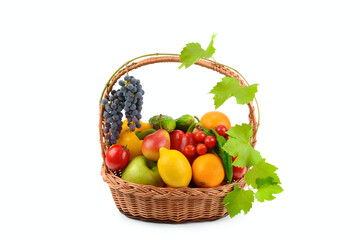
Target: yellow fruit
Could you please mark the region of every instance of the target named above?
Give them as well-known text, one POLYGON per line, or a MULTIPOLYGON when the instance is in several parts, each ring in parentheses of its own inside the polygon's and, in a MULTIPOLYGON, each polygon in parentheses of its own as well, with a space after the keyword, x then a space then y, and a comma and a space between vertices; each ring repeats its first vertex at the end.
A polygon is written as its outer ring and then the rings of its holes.
POLYGON ((191 181, 192 175, 192 171, 191 166, 189 162, 185 156, 180 152, 176 150, 170 150, 161 146, 160 150, 160 157, 157 164, 160 176, 167 185, 171 187, 187 187, 191 181))
POLYGON ((130 132, 124 131, 120 134, 119 139, 118 139, 116 144, 119 145, 127 146, 127 148, 129 151, 130 155, 130 159, 142 155, 142 141, 144 140, 139 140, 137 136, 136 137, 135 132, 130 132))
POLYGON ((216 111, 210 111, 212 112, 205 113, 202 117, 200 121, 205 128, 209 129, 214 128, 214 129, 219 125, 224 125, 228 130, 231 126, 231 124, 229 119, 224 113, 216 111))
POLYGON ((207 154, 202 155, 195 159, 192 165, 192 169, 193 179, 194 183, 199 187, 207 187, 205 188, 214 187, 220 185, 223 180, 225 176, 225 173, 221 159, 217 156, 208 152, 207 154))
MULTIPOLYGON (((143 123, 140 119, 141 128, 136 128, 135 131, 143 131, 149 129, 153 128, 152 127, 149 123, 143 123)), ((121 133, 122 133, 129 129, 128 125, 127 124, 128 122, 126 118, 123 122, 122 129, 121 133)))

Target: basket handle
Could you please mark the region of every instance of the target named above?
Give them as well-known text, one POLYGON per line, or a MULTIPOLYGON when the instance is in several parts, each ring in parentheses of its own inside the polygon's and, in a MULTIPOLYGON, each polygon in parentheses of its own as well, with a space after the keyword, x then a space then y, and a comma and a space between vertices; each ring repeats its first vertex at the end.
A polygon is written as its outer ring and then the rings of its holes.
MULTIPOLYGON (((180 62, 179 54, 154 53, 141 56, 128 61, 124 64, 114 73, 106 84, 101 95, 100 102, 99 125, 100 142, 101 146, 101 151, 105 167, 107 171, 107 168, 105 162, 105 157, 106 151, 108 147, 105 143, 105 133, 104 135, 105 122, 103 116, 104 109, 104 105, 101 104, 101 100, 105 97, 107 98, 113 87, 120 77, 133 70, 143 66, 157 63, 170 62, 180 62), (132 62, 136 60, 144 57, 148 57, 138 62, 132 62)), ((230 67, 223 64, 218 63, 209 59, 200 59, 194 64, 217 72, 224 75, 228 77, 233 77, 239 80, 240 85, 245 87, 249 85, 243 76, 236 70, 230 67)), ((259 125, 256 119, 255 108, 252 101, 247 104, 249 108, 249 124, 253 129, 253 134, 250 140, 252 147, 255 147, 257 141, 256 139, 256 135, 259 125)), ((255 97, 255 102, 257 106, 258 114, 258 118, 260 119, 259 109, 257 101, 255 97)))

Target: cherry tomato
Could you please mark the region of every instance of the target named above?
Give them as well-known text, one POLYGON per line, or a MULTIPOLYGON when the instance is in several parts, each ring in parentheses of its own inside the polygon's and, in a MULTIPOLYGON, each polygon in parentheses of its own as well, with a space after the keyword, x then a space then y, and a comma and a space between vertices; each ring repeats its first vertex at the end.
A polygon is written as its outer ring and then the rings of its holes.
POLYGON ((203 143, 201 143, 196 146, 196 151, 199 155, 203 155, 207 153, 207 148, 205 144, 203 143))
POLYGON ((207 136, 204 141, 204 145, 205 144, 207 148, 211 148, 215 147, 216 143, 216 141, 215 137, 211 136, 207 136))
POLYGON ((199 143, 201 143, 205 141, 203 140, 207 137, 206 136, 205 132, 201 131, 197 131, 194 135, 195 140, 199 143))
MULTIPOLYGON (((238 180, 236 179, 241 179, 245 174, 247 170, 247 167, 242 168, 240 167, 233 166, 233 179, 238 180)), ((232 157, 232 162, 235 162, 233 161, 237 158, 232 157)))
POLYGON ((228 131, 227 127, 223 125, 218 125, 215 129, 215 131, 221 136, 225 136, 223 137, 227 136, 226 132, 228 131))
POLYGON ((106 154, 105 162, 107 166, 110 170, 117 171, 124 168, 128 163, 130 158, 130 155, 128 149, 121 145, 115 145, 111 147, 106 154))
POLYGON ((194 156, 196 152, 196 149, 194 145, 187 145, 184 150, 184 154, 187 156, 194 156))

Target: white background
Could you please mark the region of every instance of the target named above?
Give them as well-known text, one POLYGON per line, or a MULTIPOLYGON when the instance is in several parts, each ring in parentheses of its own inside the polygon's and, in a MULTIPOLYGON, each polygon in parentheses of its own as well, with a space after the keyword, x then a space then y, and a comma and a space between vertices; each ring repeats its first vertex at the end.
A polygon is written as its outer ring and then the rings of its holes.
MULTIPOLYGON (((53 1, 0 1, 0 98, 1 108, 0 239, 173 239, 195 238, 208 239, 314 239, 323 238, 359 239, 359 153, 359 72, 360 60, 359 7, 356 1, 202 1, 53 1), (117 211, 108 187, 100 176, 101 159, 98 132, 98 103, 102 89, 113 72, 126 61, 143 54, 159 52, 179 53, 186 43, 194 41, 206 47, 213 33, 218 34, 214 43, 216 60, 239 70, 250 83, 259 83, 257 96, 260 105, 261 117, 257 148, 268 161, 277 166, 284 190, 273 202, 255 203, 248 214, 211 222, 176 225, 147 223, 128 219, 117 211)), ((145 121, 153 115, 161 113, 177 117, 186 113, 199 116, 213 108, 212 97, 208 92, 222 76, 197 66, 179 70, 176 63, 150 65, 131 73, 142 81, 146 93, 143 114, 145 121)), ((247 122, 247 107, 237 106, 232 98, 219 109, 229 115, 233 124, 247 122)))

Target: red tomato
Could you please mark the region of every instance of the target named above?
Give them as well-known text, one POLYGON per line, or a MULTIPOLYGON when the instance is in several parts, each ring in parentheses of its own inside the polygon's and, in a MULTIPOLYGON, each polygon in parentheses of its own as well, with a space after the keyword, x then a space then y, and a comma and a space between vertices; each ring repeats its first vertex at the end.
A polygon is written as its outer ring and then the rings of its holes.
POLYGON ((196 151, 195 146, 193 145, 187 145, 184 150, 184 154, 188 156, 194 156, 196 151))
MULTIPOLYGON (((240 167, 233 166, 233 179, 238 180, 236 179, 241 179, 245 174, 247 170, 247 167, 242 168, 240 167)), ((233 158, 235 157, 232 157, 232 162, 234 162, 234 160, 238 157, 233 158)))
POLYGON ((227 127, 223 125, 218 125, 215 129, 215 131, 221 136, 225 136, 223 137, 227 136, 226 132, 228 131, 227 127))
POLYGON ((211 136, 207 136, 204 141, 204 145, 205 144, 207 148, 211 148, 215 147, 216 143, 216 141, 215 137, 211 136))
POLYGON ((117 171, 124 168, 128 163, 129 161, 130 155, 128 149, 121 145, 115 145, 111 147, 106 154, 105 162, 107 166, 110 170, 117 171))
POLYGON ((205 141, 203 140, 207 137, 206 136, 205 132, 201 131, 197 131, 194 135, 194 137, 196 141, 196 142, 201 143, 205 141))
POLYGON ((207 148, 205 144, 201 143, 196 146, 196 151, 199 155, 203 155, 207 153, 207 148))

